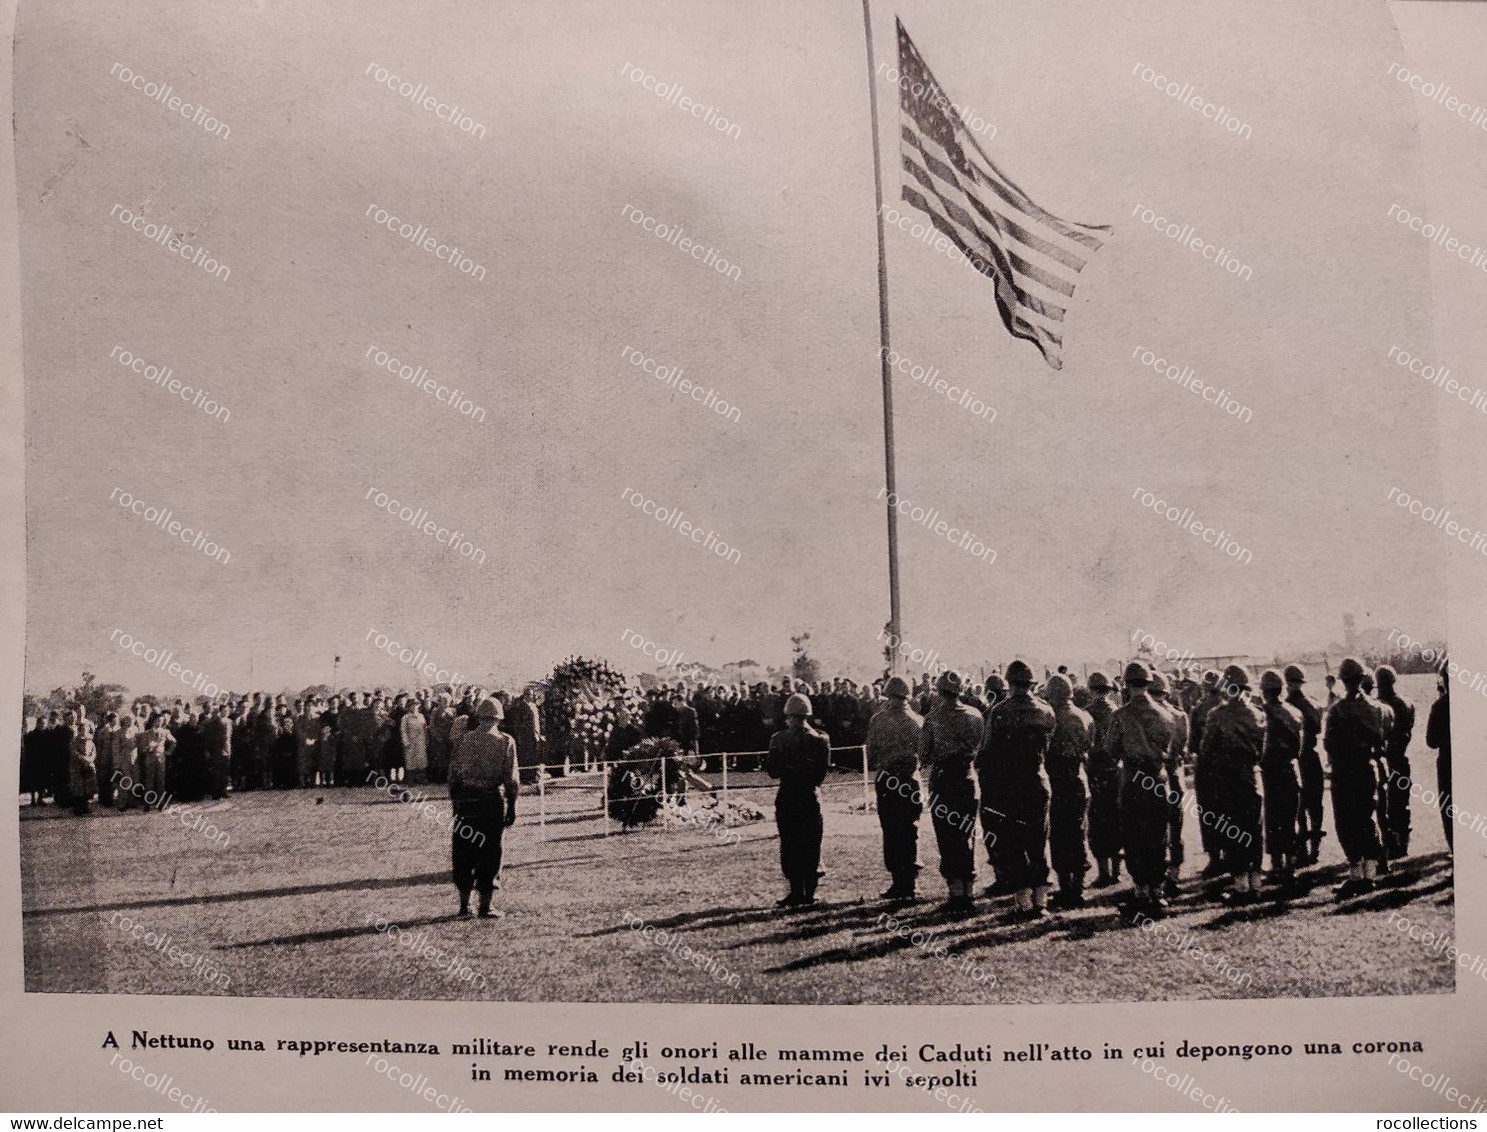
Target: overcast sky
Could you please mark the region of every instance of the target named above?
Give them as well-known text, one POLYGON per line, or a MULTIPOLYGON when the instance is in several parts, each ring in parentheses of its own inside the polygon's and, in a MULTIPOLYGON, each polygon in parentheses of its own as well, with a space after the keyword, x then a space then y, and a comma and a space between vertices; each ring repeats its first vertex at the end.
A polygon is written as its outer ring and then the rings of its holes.
MULTIPOLYGON (((462 4, 95 3, 23 5, 16 52, 28 450, 28 688, 46 689, 87 669, 141 691, 175 688, 109 641, 118 628, 231 686, 288 687, 329 679, 336 653, 342 682, 412 682, 412 674, 365 639, 374 628, 469 676, 534 677, 574 652, 650 668, 621 638, 629 630, 696 661, 787 660, 790 634, 807 628, 826 660, 873 665, 888 612, 872 171, 862 19, 859 3, 462 4), (109 216, 116 203, 187 234, 231 270, 216 279, 109 216), (487 411, 476 423, 365 359, 370 344, 428 371, 487 411), (371 203, 420 226, 487 268, 477 282, 364 216, 371 203), (117 345, 210 392, 232 415, 216 420, 109 358, 117 345), (109 500, 117 487, 210 534, 232 557, 216 562, 109 500), (370 487, 420 509, 487 552, 472 563, 365 500, 370 487), (626 489, 673 508, 740 551, 737 563, 716 556, 623 502, 626 489), (628 364, 627 347, 682 370, 740 410, 730 421, 628 364), (740 268, 736 282, 628 223, 627 205, 684 231, 740 268), (208 108, 231 132, 216 137, 110 74, 116 63, 208 108), (418 84, 486 127, 478 140, 364 74, 371 63, 418 84), (714 108, 740 128, 732 138, 626 78, 626 64, 714 108)), ((896 386, 899 491, 997 550, 989 564, 908 522, 901 527, 905 638, 953 662, 1118 655, 1137 626, 1193 652, 1259 653, 1340 639, 1343 613, 1420 638, 1443 629, 1442 562, 1457 546, 1386 500, 1390 487, 1439 501, 1438 414, 1467 411, 1387 360, 1391 345, 1432 358, 1427 241, 1386 217, 1391 203, 1420 211, 1414 103, 1386 69, 1404 54, 1384 5, 1159 2, 874 6, 876 60, 893 65, 896 12, 950 94, 996 128, 982 145, 1043 207, 1116 232, 1081 276, 1059 374, 1001 328, 989 283, 904 233, 888 233, 893 345, 996 408, 988 422, 903 376, 896 386), (1138 202, 1183 223, 1253 268, 1242 281, 1132 217, 1138 202), (1179 363, 1252 410, 1241 422, 1131 359, 1138 344, 1179 363), (1131 499, 1141 486, 1192 512, 1252 552, 1238 563, 1131 499), (1240 139, 1131 74, 1142 63, 1184 83, 1253 127, 1240 139)), ((880 78, 886 195, 895 204, 900 183, 894 89, 880 78)), ((1460 96, 1487 103, 1480 75, 1445 75, 1460 96)))

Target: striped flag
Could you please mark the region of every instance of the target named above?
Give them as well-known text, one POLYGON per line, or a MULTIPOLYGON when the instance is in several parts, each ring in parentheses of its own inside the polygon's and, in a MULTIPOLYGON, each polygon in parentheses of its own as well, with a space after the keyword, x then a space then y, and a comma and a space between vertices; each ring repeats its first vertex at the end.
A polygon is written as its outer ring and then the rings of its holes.
POLYGON ((970 264, 994 282, 996 300, 1004 325, 1012 335, 1035 342, 1052 369, 1060 370, 1065 317, 1079 272, 1114 230, 1063 220, 1039 207, 992 162, 955 112, 903 26, 897 20, 902 161, 906 174, 901 195, 907 203, 928 215, 933 226, 962 252, 970 264))

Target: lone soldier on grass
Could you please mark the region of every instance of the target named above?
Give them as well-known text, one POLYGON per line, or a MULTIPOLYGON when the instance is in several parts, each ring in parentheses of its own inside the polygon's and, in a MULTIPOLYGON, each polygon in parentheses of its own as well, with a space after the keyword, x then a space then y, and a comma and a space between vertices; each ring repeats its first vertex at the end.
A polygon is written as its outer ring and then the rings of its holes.
POLYGON ((989 837, 999 850, 999 876, 1015 894, 1014 917, 1024 920, 1044 916, 1047 895, 1050 786, 1044 763, 1057 722, 1053 709, 1031 694, 1034 677, 1028 665, 1016 659, 1006 667, 1005 677, 1012 693, 988 713, 977 767, 983 792, 981 813, 984 826, 990 820, 989 837))
POLYGON ((1145 664, 1134 660, 1124 669, 1123 680, 1128 696, 1128 701, 1114 712, 1105 740, 1105 754, 1109 763, 1120 768, 1119 812, 1127 865, 1135 888, 1129 908, 1158 917, 1166 909, 1161 887, 1164 879, 1169 818, 1168 765, 1177 732, 1171 715, 1149 695, 1150 673, 1145 664))
POLYGON ((1115 709, 1108 698, 1113 689, 1107 676, 1098 670, 1090 674, 1087 685, 1091 697, 1087 709, 1093 722, 1092 745, 1088 767, 1090 799, 1088 808, 1089 848, 1098 866, 1098 875, 1092 886, 1098 888, 1114 885, 1119 881, 1121 851, 1120 768, 1118 762, 1111 761, 1106 744, 1115 709))
POLYGON ((1334 822, 1339 842, 1349 864, 1349 878, 1333 890, 1337 899, 1347 899, 1374 889, 1382 847, 1374 815, 1379 784, 1374 755, 1382 747, 1384 738, 1382 712, 1362 691, 1365 671, 1358 660, 1349 656, 1340 663, 1337 675, 1346 693, 1327 710, 1323 743, 1330 763, 1334 822))
POLYGON ((1302 744, 1304 721, 1301 711, 1281 699, 1283 683, 1281 674, 1269 669, 1259 677, 1266 720, 1261 762, 1264 803, 1265 844, 1272 863, 1270 879, 1288 885, 1294 882, 1298 861, 1297 822, 1301 798, 1301 786, 1298 763, 1302 744))
POLYGON ((1295 850, 1298 865, 1315 864, 1318 860, 1320 843, 1325 834, 1322 828, 1325 778, 1317 747, 1322 721, 1321 711, 1302 689, 1306 679, 1302 669, 1295 664, 1285 667, 1284 676, 1287 687, 1285 702, 1299 711, 1302 718, 1301 747, 1298 762, 1300 778, 1300 799, 1295 850))
POLYGON ((878 818, 882 831, 884 864, 892 879, 892 884, 882 895, 883 900, 914 900, 917 872, 917 822, 922 812, 922 794, 917 772, 917 756, 923 724, 922 718, 907 706, 911 688, 902 677, 889 678, 883 690, 886 701, 868 724, 866 747, 869 770, 874 774, 878 818))
POLYGON ((770 777, 779 781, 775 802, 781 869, 791 889, 776 905, 789 908, 813 905, 819 877, 823 826, 818 788, 826 777, 830 754, 829 739, 809 726, 812 704, 804 694, 790 694, 783 709, 787 727, 772 736, 764 768, 770 777))
POLYGON ((1252 903, 1260 897, 1263 848, 1262 790, 1259 776, 1265 736, 1265 716, 1249 701, 1249 674, 1241 665, 1229 665, 1222 675, 1223 702, 1211 710, 1206 717, 1200 758, 1210 762, 1217 814, 1222 818, 1223 861, 1235 884, 1228 901, 1241 906, 1252 903))
POLYGON ((451 757, 448 784, 455 819, 452 837, 452 876, 460 896, 459 916, 468 917, 471 888, 479 890, 479 917, 490 917, 493 890, 499 885, 503 828, 515 824, 518 789, 516 740, 498 729, 503 714, 500 702, 493 699, 480 703, 473 725, 461 735, 451 757))
POLYGON ((931 814, 940 856, 940 870, 948 889, 947 911, 958 914, 973 912, 974 841, 977 806, 977 786, 973 771, 976 755, 983 737, 984 723, 979 713, 959 699, 965 683, 961 674, 952 670, 942 673, 936 683, 937 701, 926 717, 920 743, 919 762, 926 775, 931 814))
POLYGON ((1414 705, 1399 695, 1396 689, 1397 676, 1392 666, 1384 665, 1376 669, 1379 702, 1392 710, 1395 721, 1385 744, 1384 758, 1388 798, 1387 817, 1388 825, 1384 832, 1386 853, 1389 858, 1407 857, 1411 828, 1410 803, 1411 769, 1407 751, 1412 737, 1416 714, 1414 705))

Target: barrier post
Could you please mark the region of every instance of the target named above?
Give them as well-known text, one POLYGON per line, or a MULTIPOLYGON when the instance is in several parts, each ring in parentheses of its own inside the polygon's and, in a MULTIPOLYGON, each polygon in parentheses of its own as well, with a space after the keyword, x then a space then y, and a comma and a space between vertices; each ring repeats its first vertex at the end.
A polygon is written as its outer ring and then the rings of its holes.
POLYGON ((663 828, 669 829, 669 810, 667 806, 667 781, 666 777, 667 759, 663 756, 660 760, 660 795, 663 818, 663 828))
POLYGON ((873 793, 871 789, 867 750, 865 744, 861 747, 862 755, 862 779, 864 812, 871 812, 872 806, 873 793))
POLYGON ((540 838, 546 839, 545 826, 546 809, 545 804, 545 774, 539 769, 538 780, 540 838))
POLYGON ((603 836, 607 838, 610 834, 609 797, 608 783, 610 775, 608 765, 601 762, 602 786, 602 807, 604 826, 603 836))
POLYGON ((728 778, 729 756, 725 751, 721 756, 722 764, 722 805, 724 814, 726 820, 726 814, 729 804, 729 782, 728 778))

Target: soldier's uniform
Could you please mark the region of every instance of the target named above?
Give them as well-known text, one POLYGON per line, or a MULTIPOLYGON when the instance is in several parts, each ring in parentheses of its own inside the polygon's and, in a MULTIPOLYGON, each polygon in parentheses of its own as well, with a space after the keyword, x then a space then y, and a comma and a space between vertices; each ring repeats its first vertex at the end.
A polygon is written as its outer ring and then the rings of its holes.
POLYGON ((1005 671, 1012 693, 988 712, 978 760, 983 827, 999 850, 998 877, 1016 894, 1015 911, 1023 917, 1043 914, 1048 882, 1047 844, 1049 831, 1050 786, 1044 763, 1057 720, 1050 706, 1031 695, 1032 675, 1026 663, 1014 660, 1005 671))
POLYGON ((1298 711, 1302 718, 1301 746, 1298 761, 1300 784, 1297 837, 1295 849, 1300 864, 1316 863, 1323 832, 1323 802, 1325 778, 1317 746, 1321 731, 1321 711, 1301 689, 1306 677, 1299 666, 1291 665, 1285 669, 1284 677, 1288 686, 1286 702, 1298 711))
MULTIPOLYGON (((1218 689, 1220 675, 1215 669, 1208 669, 1203 676, 1204 696, 1193 710, 1190 722, 1189 749, 1194 761, 1193 774, 1194 793, 1199 815, 1216 811, 1213 768, 1209 760, 1204 758, 1201 751, 1207 714, 1224 701, 1218 689)), ((1220 875, 1224 872, 1222 835, 1209 823, 1199 821, 1202 848, 1209 861, 1203 872, 1205 878, 1220 875)))
POLYGON ((468 915, 468 900, 472 888, 479 892, 479 916, 489 917, 492 893, 498 885, 502 858, 502 835, 505 827, 515 823, 518 791, 517 750, 514 739, 493 726, 503 718, 503 709, 496 699, 480 703, 474 723, 460 738, 450 759, 449 790, 455 820, 451 841, 453 881, 459 891, 461 916, 468 915))
POLYGON ((790 892, 777 903, 782 907, 813 905, 820 872, 821 845, 823 828, 818 788, 826 777, 831 749, 827 737, 812 729, 808 721, 812 708, 808 697, 793 693, 785 703, 786 727, 771 738, 765 764, 768 775, 779 781, 775 802, 781 869, 790 886, 790 892))
POLYGON ((1448 848, 1453 851, 1454 810, 1451 799, 1451 752, 1449 690, 1448 677, 1440 680, 1438 696, 1432 705, 1428 716, 1425 739, 1428 747, 1437 751, 1437 797, 1448 848))
POLYGON ((1106 697, 1112 687, 1103 672, 1090 673, 1088 684, 1091 697, 1087 710, 1093 722, 1092 745, 1088 763, 1089 790, 1088 825, 1089 848, 1099 870, 1093 887, 1102 887, 1115 883, 1119 879, 1122 838, 1120 810, 1120 766, 1112 761, 1107 742, 1115 710, 1106 697))
POLYGON ((922 717, 908 708, 909 687, 901 677, 892 677, 884 688, 887 700, 869 723, 866 738, 866 751, 869 771, 874 775, 878 817, 882 833, 884 865, 892 878, 892 886, 882 895, 886 899, 910 899, 914 896, 917 873, 917 822, 922 812, 922 792, 917 773, 917 756, 923 725, 922 717))
POLYGON ((1167 758, 1168 789, 1167 864, 1163 892, 1168 897, 1178 896, 1177 883, 1185 857, 1183 838, 1184 817, 1182 768, 1184 752, 1188 749, 1189 727, 1187 714, 1167 698, 1168 686, 1166 678, 1159 672, 1153 672, 1150 690, 1154 703, 1167 711, 1174 724, 1174 739, 1167 758))
POLYGON ((971 888, 975 873, 973 845, 977 807, 977 786, 972 770, 985 728, 980 714, 959 700, 964 681, 958 672, 946 671, 936 683, 939 700, 925 718, 920 744, 919 760, 926 777, 930 809, 940 855, 940 871, 947 884, 950 910, 960 912, 974 908, 971 888))
POLYGON ((1250 903, 1259 893, 1263 848, 1262 792, 1260 780, 1260 764, 1264 746, 1265 716, 1248 700, 1249 676, 1241 666, 1230 665, 1223 674, 1224 701, 1207 712, 1200 758, 1210 761, 1215 807, 1211 814, 1222 844, 1221 858, 1226 870, 1234 879, 1233 900, 1238 903, 1250 903))
POLYGON ((1168 765, 1177 730, 1168 711, 1154 702, 1146 690, 1151 676, 1145 665, 1134 661, 1125 668, 1124 681, 1130 699, 1114 712, 1103 744, 1108 762, 1120 768, 1119 814, 1126 861, 1135 889, 1133 905, 1156 912, 1165 906, 1159 890, 1164 878, 1169 804, 1168 765))
POLYGON ((1383 746, 1383 722, 1380 707, 1362 694, 1363 667, 1355 658, 1346 658, 1338 669, 1347 693, 1326 711, 1324 745, 1330 765, 1334 823, 1339 843, 1350 865, 1350 877, 1334 891, 1340 899, 1371 890, 1383 850, 1374 816, 1378 786, 1375 755, 1383 746))
POLYGON ((1088 713, 1071 704, 1067 680, 1058 675, 1051 679, 1047 690, 1055 718, 1055 726, 1045 763, 1050 783, 1049 842, 1052 867, 1059 880, 1060 890, 1055 902, 1059 907, 1074 908, 1084 905, 1083 886, 1088 867, 1086 847, 1086 813, 1089 795, 1085 767, 1093 739, 1093 720, 1088 713))
POLYGON ((1281 699, 1282 677, 1271 669, 1261 675, 1260 685, 1264 700, 1265 730, 1261 758, 1261 769, 1264 798, 1265 843, 1276 879, 1288 882, 1293 878, 1298 859, 1297 824, 1301 798, 1299 764, 1304 722, 1301 711, 1281 699))
POLYGON ((1392 858, 1407 856, 1411 829, 1410 804, 1411 768, 1407 752, 1412 736, 1416 713, 1413 704, 1399 695, 1396 689, 1396 673, 1386 664, 1376 671, 1380 702, 1392 710, 1394 718, 1384 749, 1385 787, 1388 801, 1386 814, 1387 826, 1383 830, 1387 855, 1392 858))

